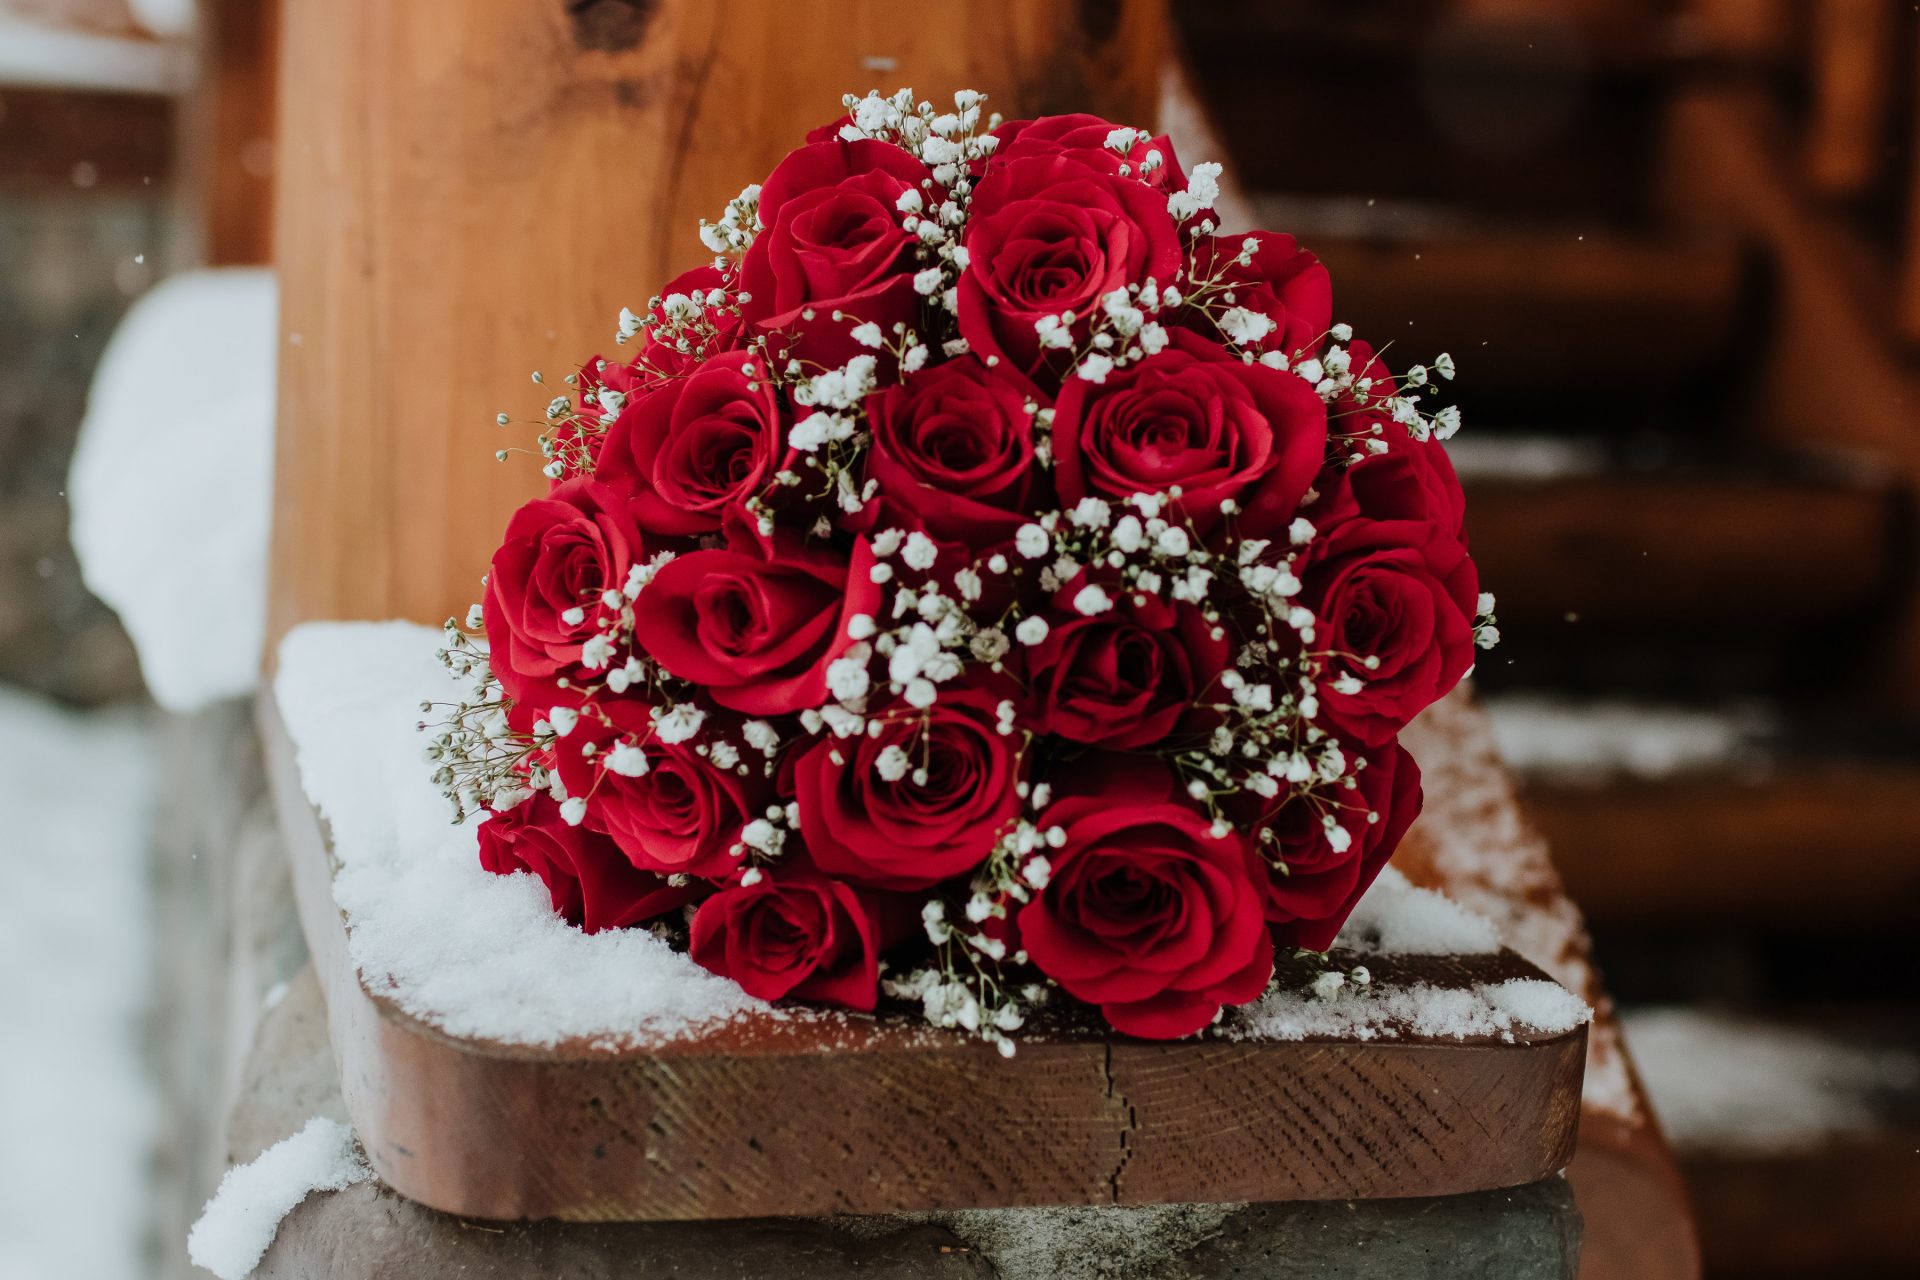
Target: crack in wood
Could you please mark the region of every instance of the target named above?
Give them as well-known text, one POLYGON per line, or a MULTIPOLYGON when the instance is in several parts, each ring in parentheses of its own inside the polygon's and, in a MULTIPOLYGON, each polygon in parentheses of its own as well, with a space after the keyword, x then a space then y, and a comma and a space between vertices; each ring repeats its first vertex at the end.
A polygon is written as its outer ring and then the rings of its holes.
POLYGON ((1106 1041, 1103 1063, 1109 1100, 1118 1102, 1124 1117, 1124 1123, 1118 1134, 1120 1150, 1119 1159, 1107 1178, 1110 1200, 1116 1204, 1122 1203, 1121 1180, 1134 1154, 1133 1136, 1138 1130, 1137 1112, 1129 1099, 1119 1092, 1113 1065, 1113 1042, 1106 1041))

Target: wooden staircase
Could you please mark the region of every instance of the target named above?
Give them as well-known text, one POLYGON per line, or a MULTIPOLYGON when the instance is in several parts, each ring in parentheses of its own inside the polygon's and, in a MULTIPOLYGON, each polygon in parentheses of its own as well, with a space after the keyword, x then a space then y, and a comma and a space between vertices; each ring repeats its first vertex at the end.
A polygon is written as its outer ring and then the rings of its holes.
MULTIPOLYGON (((1863 1024, 1910 1043, 1920 1018, 1910 947, 1893 942, 1920 910, 1920 610, 1914 497, 1920 482, 1920 272, 1920 197, 1911 162, 1920 17, 1888 0, 1504 3, 1499 0, 1370 0, 1278 6, 1199 0, 1174 7, 1196 93, 1265 224, 1294 232, 1329 263, 1338 318, 1406 363, 1452 351, 1469 428, 1458 456, 1483 583, 1497 594, 1504 641, 1476 673, 1496 715, 1504 695, 1567 700, 1573 724, 1595 698, 1708 709, 1733 705, 1768 728, 1736 752, 1674 768, 1519 766, 1530 810, 1595 931, 1597 956, 1623 1006, 1651 1000, 1732 1007, 1775 1038, 1823 1045, 1863 1024)), ((1849 1130, 1767 1148, 1676 1127, 1710 1276, 1895 1275, 1920 1269, 1920 1144, 1913 1131, 1915 1086, 1876 1098, 1849 1130)), ((1697 1044, 1705 1074, 1724 1040, 1697 1044)))

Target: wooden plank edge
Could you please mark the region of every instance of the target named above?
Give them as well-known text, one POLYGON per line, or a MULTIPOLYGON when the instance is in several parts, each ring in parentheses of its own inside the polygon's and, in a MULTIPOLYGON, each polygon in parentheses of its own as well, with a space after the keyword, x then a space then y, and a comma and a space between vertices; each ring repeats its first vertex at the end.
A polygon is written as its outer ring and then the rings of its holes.
MULTIPOLYGON (((330 1037, 349 1113, 377 1172, 395 1190, 434 1209, 478 1219, 676 1220, 1036 1205, 1358 1199, 1445 1195, 1532 1183, 1567 1166, 1576 1136, 1587 1029, 1505 1043, 1339 1041, 1161 1043, 1062 1039, 1026 1043, 1011 1061, 973 1040, 867 1022, 862 1034, 800 1052, 744 1054, 755 1028, 709 1038, 715 1049, 546 1051, 450 1037, 370 994, 349 960, 343 917, 333 899, 327 834, 302 790, 289 737, 268 694, 257 704, 274 797, 293 862, 296 896, 329 1009, 330 1037)), ((1509 973, 1539 974, 1515 955, 1509 973)))

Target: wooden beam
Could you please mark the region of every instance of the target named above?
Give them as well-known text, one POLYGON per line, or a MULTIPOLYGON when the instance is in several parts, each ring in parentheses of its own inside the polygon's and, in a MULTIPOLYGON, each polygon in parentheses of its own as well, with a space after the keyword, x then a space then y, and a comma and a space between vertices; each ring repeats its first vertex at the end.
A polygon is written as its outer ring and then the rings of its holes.
POLYGON ((1164 0, 1069 6, 1042 0, 918 9, 909 22, 885 0, 653 0, 418 0, 288 0, 283 38, 277 229, 284 329, 269 645, 300 619, 404 616, 431 622, 464 610, 510 510, 543 485, 532 464, 496 465, 494 450, 527 442, 492 425, 500 410, 535 418, 561 376, 611 344, 615 316, 705 257, 695 226, 839 109, 840 93, 910 83, 929 97, 977 86, 1003 111, 1092 110, 1143 123, 1152 117, 1164 44, 1164 0), (525 381, 533 368, 551 375, 545 393, 525 381))
POLYGON ((160 95, 79 90, 0 87, 0 188, 63 191, 157 187, 167 183, 174 163, 175 101, 160 95))
POLYGON ((1590 917, 1615 925, 1828 925, 1905 924, 1920 911, 1920 843, 1915 834, 1913 797, 1920 794, 1920 766, 1850 763, 1800 767, 1752 779, 1703 773, 1662 780, 1612 779, 1602 785, 1538 782, 1526 786, 1527 809, 1551 843, 1570 891, 1590 917))

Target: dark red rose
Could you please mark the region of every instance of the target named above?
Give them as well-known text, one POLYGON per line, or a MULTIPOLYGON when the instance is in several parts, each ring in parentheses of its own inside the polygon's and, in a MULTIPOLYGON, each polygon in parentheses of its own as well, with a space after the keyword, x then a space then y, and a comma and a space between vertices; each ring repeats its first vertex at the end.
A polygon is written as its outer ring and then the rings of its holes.
POLYGON ((1331 654, 1318 685, 1322 723, 1352 742, 1374 747, 1390 740, 1423 709, 1450 691, 1473 665, 1478 574, 1465 548, 1446 532, 1427 522, 1355 519, 1320 531, 1310 546, 1299 601, 1316 615, 1313 649, 1331 654), (1356 692, 1342 693, 1337 683, 1349 675, 1361 683, 1356 692))
POLYGON ((1022 767, 1018 740, 996 730, 998 694, 987 687, 942 686, 937 701, 923 712, 898 701, 872 711, 870 721, 882 729, 846 741, 825 733, 796 759, 795 784, 801 827, 814 861, 822 871, 856 883, 894 889, 917 889, 972 870, 985 859, 1001 831, 1017 815, 1022 767))
POLYGON ((884 329, 915 318, 920 303, 911 279, 920 266, 914 252, 918 237, 904 229, 898 198, 909 189, 926 198, 920 186, 930 174, 916 158, 891 143, 862 140, 817 142, 790 153, 763 185, 758 210, 763 227, 741 265, 742 316, 759 334, 791 334, 796 340, 790 349, 778 341, 777 350, 835 368, 863 350, 847 335, 856 324, 873 321, 884 329))
POLYGON ((1005 362, 1037 394, 1052 394, 1069 362, 1070 352, 1041 347, 1034 322, 1070 310, 1078 318, 1072 328, 1076 344, 1085 340, 1088 320, 1107 293, 1154 278, 1161 286, 1171 284, 1182 262, 1178 230, 1166 208, 1167 195, 1133 179, 1115 177, 1059 154, 1012 160, 994 167, 975 189, 964 243, 970 260, 958 284, 958 327, 976 355, 1005 362))
POLYGON ((555 912, 590 933, 644 922, 679 908, 697 895, 695 888, 671 886, 660 876, 636 869, 606 835, 566 824, 555 801, 540 793, 510 809, 492 812, 478 828, 479 858, 486 871, 503 875, 528 870, 547 886, 555 912))
POLYGON ((1412 756, 1395 742, 1366 754, 1353 789, 1337 788, 1306 798, 1289 796, 1262 822, 1273 829, 1276 843, 1262 847, 1285 868, 1271 868, 1266 880, 1265 911, 1279 945, 1323 951, 1330 947, 1344 922, 1385 865, 1422 807, 1420 772, 1412 756), (1322 819, 1330 812, 1350 843, 1338 849, 1322 819))
POLYGON ((1394 380, 1386 365, 1365 341, 1354 341, 1350 348, 1355 379, 1371 382, 1365 405, 1352 395, 1335 404, 1337 430, 1344 434, 1368 434, 1376 425, 1389 447, 1385 454, 1362 453, 1360 461, 1330 466, 1315 484, 1319 496, 1303 513, 1318 527, 1329 527, 1340 521, 1357 517, 1372 520, 1407 520, 1427 522, 1467 547, 1465 496, 1444 444, 1437 440, 1414 441, 1403 426, 1393 422, 1380 403, 1393 392, 1394 380))
POLYGON ((1186 190, 1187 182, 1168 137, 1138 134, 1124 155, 1107 144, 1117 126, 1099 117, 1082 112, 1006 122, 993 132, 999 143, 988 170, 1010 161, 1033 156, 1061 156, 1117 176, 1124 164, 1132 177, 1164 192, 1186 190), (1150 169, 1145 166, 1149 156, 1158 151, 1159 163, 1150 169))
POLYGON ((1100 791, 1058 800, 1038 819, 1042 828, 1062 827, 1065 844, 1045 852, 1052 868, 1046 885, 1019 914, 1020 937, 1033 963, 1076 998, 1098 1005, 1115 1030, 1150 1038, 1177 1038, 1209 1026, 1224 1005, 1244 1003, 1260 996, 1272 974, 1272 945, 1262 913, 1263 866, 1245 839, 1234 831, 1216 838, 1207 818, 1176 798, 1174 780, 1164 767, 1142 761, 1134 768, 1115 767, 1100 791))
POLYGON ((878 959, 884 940, 873 899, 852 887, 801 868, 764 870, 755 884, 733 883, 702 902, 691 925, 690 951, 695 962, 738 983, 748 994, 769 1001, 794 996, 871 1012, 877 999, 878 959))
POLYGON ((1024 520, 1039 470, 1034 457, 1032 427, 1026 392, 973 356, 963 356, 918 373, 866 399, 872 434, 868 471, 887 499, 916 513, 930 536, 976 542, 1009 538, 1024 520))
POLYGON ((781 411, 774 387, 751 353, 742 351, 714 356, 686 376, 669 380, 629 401, 612 425, 601 449, 595 477, 630 497, 641 527, 649 534, 690 535, 719 531, 725 512, 765 487, 784 448, 781 411))
POLYGON ((1108 611, 1084 617, 1072 604, 1089 579, 1082 573, 1057 594, 1046 639, 1024 651, 1030 697, 1044 731, 1075 741, 1121 750, 1152 746, 1182 728, 1191 729, 1211 719, 1195 704, 1225 697, 1215 682, 1230 660, 1228 644, 1194 605, 1146 595, 1144 604, 1116 582, 1104 586, 1115 605, 1108 611))
POLYGON ((708 306, 705 298, 718 288, 731 293, 727 276, 719 269, 709 263, 689 270, 671 280, 659 293, 660 303, 648 311, 654 323, 645 328, 642 348, 634 363, 648 385, 690 372, 708 357, 739 349, 744 336, 738 312, 721 307, 708 306), (684 323, 672 329, 673 339, 667 340, 668 303, 678 295, 701 307, 702 321, 690 328, 684 323))
POLYGON ((1219 289, 1206 295, 1208 314, 1192 313, 1192 326, 1209 338, 1219 337, 1218 317, 1229 308, 1240 307, 1267 318, 1273 326, 1260 340, 1241 344, 1242 349, 1261 353, 1276 351, 1288 356, 1314 348, 1330 329, 1332 305, 1330 276, 1316 256, 1300 247, 1291 235, 1257 231, 1240 234, 1202 237, 1195 249, 1194 279, 1201 281, 1217 280, 1219 289), (1248 239, 1259 245, 1251 262, 1243 265, 1237 259, 1248 239))
POLYGON ((1293 517, 1324 460, 1328 420, 1323 402, 1299 376, 1235 359, 1219 346, 1188 332, 1175 332, 1170 346, 1155 355, 1113 371, 1101 385, 1073 378, 1060 394, 1052 429, 1056 482, 1063 505, 1070 509, 1086 495, 1116 501, 1182 487, 1180 508, 1203 534, 1220 523, 1222 500, 1232 498, 1243 508, 1242 529, 1284 527, 1293 517))
POLYGON ((618 733, 583 717, 573 732, 555 743, 555 756, 568 793, 589 799, 585 825, 609 835, 635 867, 664 874, 684 873, 709 879, 726 879, 741 865, 734 852, 746 823, 762 814, 773 794, 758 764, 759 754, 740 751, 737 737, 713 732, 714 716, 698 740, 709 749, 702 755, 692 742, 665 744, 652 737, 648 707, 636 701, 612 702, 606 709, 620 729, 618 733), (647 768, 638 776, 629 776, 607 766, 616 741, 639 750, 647 768), (714 761, 713 749, 722 742, 738 763, 724 768, 714 761), (585 755, 580 748, 592 744, 593 755, 585 755))
POLYGON ((626 504, 613 490, 590 479, 575 479, 557 487, 546 497, 528 502, 511 517, 503 543, 494 555, 482 605, 492 667, 506 693, 518 702, 536 694, 551 697, 559 678, 575 679, 590 674, 581 667, 582 645, 605 627, 608 612, 600 598, 605 591, 623 589, 632 565, 644 559, 640 530, 626 504))
POLYGON ((850 565, 845 555, 786 536, 763 543, 734 535, 726 549, 702 550, 679 556, 662 567, 637 601, 635 631, 638 644, 671 674, 699 685, 720 705, 751 715, 782 714, 818 705, 826 698, 825 668, 853 643, 846 631, 854 614, 876 615, 882 591, 870 578, 874 560, 865 539, 855 543, 850 565))

